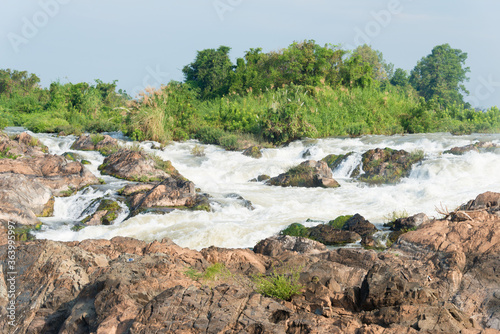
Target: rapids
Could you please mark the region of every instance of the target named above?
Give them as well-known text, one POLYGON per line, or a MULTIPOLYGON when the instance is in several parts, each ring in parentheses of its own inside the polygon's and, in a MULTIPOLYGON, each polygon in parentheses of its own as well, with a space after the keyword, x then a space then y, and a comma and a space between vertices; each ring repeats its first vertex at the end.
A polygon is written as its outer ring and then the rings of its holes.
MULTIPOLYGON (((192 148, 200 143, 194 141, 173 143, 160 150, 159 143, 145 142, 140 144, 144 149, 172 162, 182 175, 194 182, 201 191, 210 195, 212 212, 178 210, 166 215, 143 214, 127 220, 128 210, 122 202, 123 212, 113 226, 90 226, 78 232, 70 231, 73 223, 82 219, 82 213, 97 197, 116 197, 116 191, 128 182, 101 175, 97 168, 104 158, 99 152, 71 151, 70 146, 77 138, 73 136, 59 137, 49 134, 31 134, 47 145, 51 154, 62 154, 66 152, 76 152, 92 163, 88 167, 95 175, 103 179, 107 184, 85 189, 70 197, 56 199, 54 217, 41 219, 44 225, 41 231, 36 233, 37 238, 64 241, 127 236, 149 241, 168 237, 181 246, 199 250, 212 245, 220 247, 235 248, 252 247, 260 240, 275 234, 293 222, 300 222, 307 226, 318 224, 317 220, 328 221, 341 215, 358 213, 380 227, 394 211, 405 211, 410 215, 423 212, 430 216, 441 217, 436 209, 451 210, 486 191, 500 192, 500 154, 471 152, 461 156, 441 153, 454 146, 464 146, 479 140, 500 144, 500 134, 475 134, 463 136, 453 136, 446 133, 422 134, 399 136, 365 136, 358 138, 332 138, 297 141, 283 148, 265 149, 261 160, 244 156, 239 152, 229 152, 212 145, 202 145, 206 156, 198 157, 191 154, 192 148), (365 151, 377 147, 387 147, 409 151, 424 150, 426 160, 413 167, 410 175, 397 185, 371 186, 351 180, 349 176, 365 151), (329 154, 344 154, 352 151, 356 153, 334 171, 334 177, 342 186, 336 189, 271 187, 258 182, 248 182, 261 174, 275 176, 305 160, 302 155, 308 148, 311 155, 307 159, 319 160, 329 154), (249 209, 244 202, 230 194, 237 194, 252 202, 254 210, 249 209)), ((123 145, 133 145, 116 132, 113 137, 123 140, 123 145)), ((18 128, 10 128, 5 132, 15 133, 23 130, 18 128)))

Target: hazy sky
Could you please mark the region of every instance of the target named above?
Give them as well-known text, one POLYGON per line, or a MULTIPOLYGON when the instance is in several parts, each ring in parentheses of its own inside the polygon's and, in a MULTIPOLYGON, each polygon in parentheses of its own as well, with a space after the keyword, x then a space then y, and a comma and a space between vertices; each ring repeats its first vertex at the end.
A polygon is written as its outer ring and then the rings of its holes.
POLYGON ((343 0, 186 0, 182 1, 160 0, 0 0, 0 68, 8 68, 33 72, 41 78, 44 86, 55 80, 74 82, 101 80, 107 82, 117 79, 119 87, 133 93, 147 85, 157 85, 173 80, 183 80, 181 69, 195 58, 197 50, 225 45, 232 47, 231 56, 234 60, 250 48, 262 47, 264 51, 280 49, 296 41, 313 38, 320 44, 340 44, 352 48, 365 42, 383 53, 386 60, 410 72, 420 58, 429 54, 434 46, 446 43, 468 53, 467 66, 471 68, 470 82, 466 83, 471 95, 467 100, 479 107, 500 106, 500 37, 498 23, 500 0, 343 0))

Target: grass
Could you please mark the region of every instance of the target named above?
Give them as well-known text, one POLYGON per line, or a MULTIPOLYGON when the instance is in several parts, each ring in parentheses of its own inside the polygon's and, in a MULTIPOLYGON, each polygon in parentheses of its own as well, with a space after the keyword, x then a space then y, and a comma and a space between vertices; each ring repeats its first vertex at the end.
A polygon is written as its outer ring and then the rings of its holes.
POLYGON ((196 144, 191 150, 191 154, 195 156, 200 157, 205 156, 205 150, 203 146, 199 145, 196 144))
POLYGON ((284 267, 278 268, 274 267, 272 271, 269 275, 263 275, 261 274, 252 276, 256 291, 265 296, 279 299, 287 301, 291 300, 293 296, 300 294, 303 287, 299 282, 301 267, 297 268, 284 267))
POLYGON ((94 134, 90 135, 90 137, 91 141, 94 146, 101 142, 103 139, 104 141, 104 136, 101 134, 94 134))
POLYGON ((397 211, 399 210, 395 210, 388 214, 384 216, 384 220, 388 221, 383 225, 386 227, 391 227, 393 226, 395 221, 400 218, 405 218, 409 217, 409 215, 407 211, 403 209, 404 210, 397 211))
POLYGON ((217 281, 221 279, 224 279, 232 277, 232 275, 228 269, 227 269, 223 263, 214 263, 206 268, 204 272, 200 272, 192 268, 189 268, 183 273, 187 276, 193 280, 198 281, 217 281))
POLYGON ((308 228, 303 225, 299 223, 293 223, 279 233, 282 235, 285 235, 297 237, 302 237, 309 238, 310 233, 308 228))

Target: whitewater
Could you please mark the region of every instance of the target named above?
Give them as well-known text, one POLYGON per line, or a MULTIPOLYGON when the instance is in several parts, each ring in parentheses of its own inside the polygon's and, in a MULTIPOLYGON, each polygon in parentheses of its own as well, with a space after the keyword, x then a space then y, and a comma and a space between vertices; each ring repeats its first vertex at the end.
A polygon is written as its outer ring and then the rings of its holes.
MULTIPOLYGON (((54 217, 40 219, 44 224, 41 231, 35 233, 37 238, 61 241, 76 241, 101 238, 110 239, 116 236, 127 236, 149 241, 169 238, 181 246, 199 250, 211 246, 234 248, 252 247, 259 241, 275 234, 295 221, 309 227, 333 219, 340 215, 360 214, 380 228, 392 213, 405 211, 411 215, 422 212, 431 217, 442 217, 437 211, 451 211, 484 191, 500 192, 500 154, 471 152, 457 156, 442 152, 456 146, 463 146, 479 141, 490 141, 500 145, 500 134, 477 134, 458 136, 445 133, 386 136, 366 136, 355 138, 308 139, 291 143, 287 147, 264 149, 262 159, 255 159, 245 156, 240 152, 230 152, 213 145, 203 145, 195 141, 173 143, 162 148, 159 143, 145 142, 138 144, 145 150, 171 162, 182 175, 194 182, 197 188, 210 196, 212 212, 176 210, 166 215, 142 214, 127 220, 128 209, 116 191, 129 182, 100 174, 97 167, 105 160, 101 153, 70 150, 71 145, 77 138, 73 136, 59 137, 52 134, 29 133, 43 142, 52 154, 74 152, 92 163, 86 167, 107 184, 88 187, 69 197, 56 199, 54 217), (361 159, 361 154, 370 149, 386 147, 411 151, 424 150, 425 160, 413 167, 409 176, 396 185, 371 186, 351 179, 349 175, 361 159), (286 188, 269 186, 250 180, 262 174, 275 176, 306 160, 319 160, 330 154, 343 154, 356 152, 332 173, 342 187, 333 189, 313 188, 286 188), (101 197, 117 199, 124 211, 112 226, 89 226, 77 232, 71 230, 72 226, 95 208, 89 207, 94 200, 101 197), (199 157, 191 153, 194 145, 203 146, 205 156, 199 157), (251 206, 237 195, 251 202, 251 206)), ((135 145, 119 133, 112 133, 113 137, 120 139, 123 146, 135 145)), ((6 133, 18 133, 23 129, 9 128, 6 133)))

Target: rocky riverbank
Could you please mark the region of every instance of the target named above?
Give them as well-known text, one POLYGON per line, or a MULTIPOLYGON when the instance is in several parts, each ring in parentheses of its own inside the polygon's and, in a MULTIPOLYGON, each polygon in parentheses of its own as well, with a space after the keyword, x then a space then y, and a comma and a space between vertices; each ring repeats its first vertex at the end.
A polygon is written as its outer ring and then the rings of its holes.
POLYGON ((224 249, 212 247, 198 251, 182 248, 167 239, 150 243, 129 238, 117 237, 110 240, 91 240, 67 243, 41 240, 16 243, 16 327, 9 327, 9 298, 7 229, 3 224, 0 233, 0 263, 3 269, 0 284, 0 327, 3 332, 26 333, 330 333, 496 333, 500 326, 500 193, 485 193, 440 220, 431 220, 420 225, 417 230, 403 234, 391 248, 383 252, 343 248, 330 250, 316 241, 288 236, 277 236, 259 242, 253 249, 224 249), (291 277, 295 275, 301 291, 286 301, 257 292, 256 279, 259 275, 291 277))

